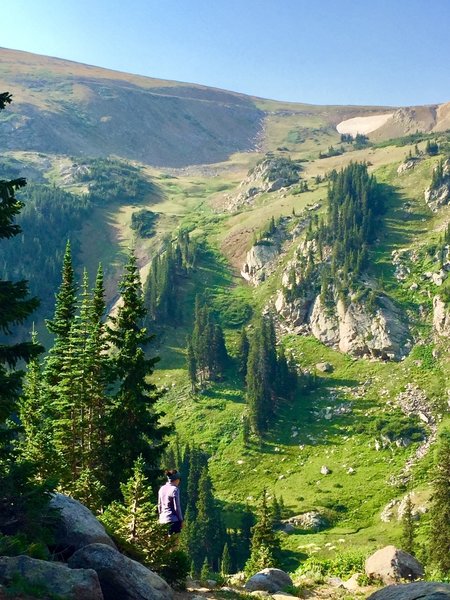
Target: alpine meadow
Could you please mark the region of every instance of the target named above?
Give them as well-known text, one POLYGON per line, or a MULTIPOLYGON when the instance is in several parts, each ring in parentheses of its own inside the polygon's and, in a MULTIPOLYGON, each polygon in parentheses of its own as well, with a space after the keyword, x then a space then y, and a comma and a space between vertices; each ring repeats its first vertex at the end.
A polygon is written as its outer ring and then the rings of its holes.
POLYGON ((149 78, 0 47, 0 598, 185 600, 189 598, 246 599, 252 592, 308 598, 386 598, 391 583, 419 592, 399 598, 450 597, 450 102, 425 106, 324 106, 274 101, 203 86, 149 78), (183 515, 181 533, 168 535, 168 525, 157 520, 158 489, 165 481, 164 470, 177 482, 183 515))

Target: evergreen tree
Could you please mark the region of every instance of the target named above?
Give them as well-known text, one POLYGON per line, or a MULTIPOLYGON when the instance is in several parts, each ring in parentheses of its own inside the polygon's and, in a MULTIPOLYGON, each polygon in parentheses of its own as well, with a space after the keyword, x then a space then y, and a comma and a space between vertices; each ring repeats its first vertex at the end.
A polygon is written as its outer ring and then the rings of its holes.
POLYGON ((206 582, 210 577, 210 567, 209 565, 207 556, 205 556, 200 572, 200 580, 204 582, 206 582))
POLYGON ((218 571, 221 550, 223 546, 223 534, 221 522, 220 513, 217 508, 213 493, 212 483, 209 474, 207 466, 205 466, 202 471, 199 482, 197 508, 197 538, 201 548, 205 552, 209 564, 218 571))
POLYGON ((247 368, 249 349, 249 341, 244 327, 241 331, 238 344, 238 353, 239 371, 245 379, 247 372, 247 368))
MULTIPOLYGON (((8 344, 4 342, 0 343, 0 524, 0 533, 5 533, 3 527, 7 524, 8 533, 13 533, 19 529, 25 532, 43 521, 37 517, 48 500, 45 488, 36 484, 36 475, 33 465, 29 462, 20 460, 12 442, 17 433, 17 427, 11 418, 17 411, 17 404, 23 375, 22 371, 16 369, 17 364, 23 361, 27 363, 43 350, 32 340, 8 344)), ((14 282, 0 278, 0 333, 4 336, 12 335, 14 326, 23 324, 38 305, 38 299, 29 297, 27 282, 23 280, 14 282)), ((16 197, 16 192, 26 184, 24 178, 10 180, 0 180, 0 239, 8 240, 22 231, 15 221, 24 204, 16 197)), ((11 95, 6 92, 0 94, 0 111, 11 102, 11 95)))
POLYGON ((191 392, 195 393, 196 389, 197 379, 197 365, 190 337, 188 335, 187 342, 187 354, 186 359, 187 363, 188 373, 189 380, 191 384, 191 392))
MULTIPOLYGON (((36 466, 36 474, 39 479, 43 480, 55 473, 55 450, 53 442, 52 429, 53 425, 49 408, 45 403, 42 391, 43 386, 41 365, 38 357, 36 356, 29 361, 24 381, 22 393, 18 405, 18 412, 22 430, 18 445, 19 452, 22 457, 36 466)), ((32 336, 32 342, 37 344, 37 334, 33 329, 32 336)))
POLYGON ((267 504, 267 495, 266 490, 263 490, 261 503, 258 509, 256 523, 252 529, 251 550, 250 557, 245 566, 245 573, 250 576, 265 568, 277 567, 279 558, 280 548, 279 540, 273 530, 273 521, 271 511, 267 504))
POLYGON ((173 542, 167 533, 167 526, 159 524, 157 517, 156 505, 152 497, 148 479, 145 474, 145 464, 141 456, 134 463, 131 477, 125 484, 121 484, 120 488, 123 499, 121 502, 116 501, 112 503, 101 517, 102 522, 120 539, 133 546, 138 550, 147 565, 155 570, 160 571, 168 562, 170 553, 173 547, 173 542))
POLYGON ((47 328, 55 337, 54 343, 46 360, 44 375, 46 382, 50 387, 58 384, 64 361, 64 354, 67 348, 68 340, 72 324, 75 318, 77 303, 77 286, 73 267, 70 241, 67 241, 63 262, 62 273, 62 281, 56 299, 54 315, 53 319, 46 321, 47 328))
POLYGON ((113 347, 113 367, 118 386, 117 392, 113 396, 107 422, 110 462, 108 472, 109 481, 107 488, 112 497, 117 497, 120 483, 130 477, 134 462, 138 456, 142 456, 152 483, 156 480, 160 456, 164 448, 163 438, 167 430, 159 425, 159 416, 154 405, 161 396, 155 385, 146 380, 153 372, 157 358, 146 358, 144 349, 152 339, 141 325, 145 315, 139 274, 134 253, 131 252, 120 287, 122 302, 115 316, 111 318, 112 326, 108 328, 109 340, 113 347))
POLYGON ((221 558, 220 569, 222 576, 230 575, 231 571, 231 560, 229 548, 228 543, 225 543, 222 554, 221 558))
POLYGON ((415 527, 413 511, 413 506, 411 498, 411 494, 407 494, 404 512, 402 519, 402 549, 412 555, 415 555, 415 527))
POLYGON ((440 436, 436 456, 436 461, 433 482, 433 491, 430 510, 431 524, 429 544, 429 552, 431 560, 445 576, 450 574, 450 429, 445 429, 440 436))

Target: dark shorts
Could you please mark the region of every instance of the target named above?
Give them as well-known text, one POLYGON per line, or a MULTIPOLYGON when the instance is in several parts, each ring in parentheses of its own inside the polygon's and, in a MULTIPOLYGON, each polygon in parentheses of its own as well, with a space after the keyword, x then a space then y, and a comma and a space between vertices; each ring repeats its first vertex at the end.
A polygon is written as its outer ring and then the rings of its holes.
POLYGON ((175 521, 170 524, 169 531, 169 535, 176 534, 181 533, 182 523, 181 521, 175 521))

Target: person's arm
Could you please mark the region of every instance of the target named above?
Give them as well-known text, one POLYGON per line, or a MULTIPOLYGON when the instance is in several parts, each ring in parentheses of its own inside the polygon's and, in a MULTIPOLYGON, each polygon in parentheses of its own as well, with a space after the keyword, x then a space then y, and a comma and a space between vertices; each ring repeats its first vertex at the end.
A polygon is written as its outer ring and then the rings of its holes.
POLYGON ((184 521, 183 520, 183 515, 180 500, 179 488, 175 488, 173 495, 174 505, 174 510, 180 522, 184 521))
POLYGON ((158 494, 158 514, 160 515, 162 511, 162 506, 161 491, 159 491, 158 494))

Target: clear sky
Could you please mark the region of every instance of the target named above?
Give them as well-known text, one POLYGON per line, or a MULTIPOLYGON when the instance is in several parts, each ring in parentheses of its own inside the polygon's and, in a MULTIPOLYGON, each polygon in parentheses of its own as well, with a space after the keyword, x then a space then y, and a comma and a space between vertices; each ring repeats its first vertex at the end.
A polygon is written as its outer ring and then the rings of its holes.
POLYGON ((268 98, 319 104, 356 104, 411 105, 450 101, 450 0, 20 0, 3 2, 0 11, 0 46, 43 54, 149 76, 208 85, 268 98))

